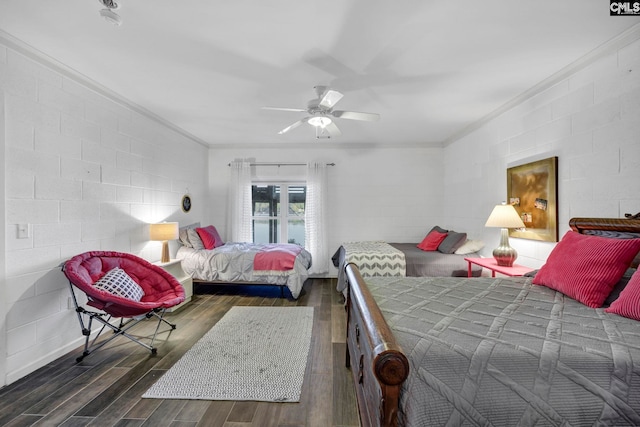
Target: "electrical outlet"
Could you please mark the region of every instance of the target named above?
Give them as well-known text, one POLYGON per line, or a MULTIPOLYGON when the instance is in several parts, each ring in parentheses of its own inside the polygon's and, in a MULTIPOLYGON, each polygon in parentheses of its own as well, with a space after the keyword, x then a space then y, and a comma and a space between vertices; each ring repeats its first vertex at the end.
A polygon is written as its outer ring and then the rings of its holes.
POLYGON ((67 302, 67 308, 70 309, 75 309, 75 305, 74 304, 73 299, 72 297, 68 297, 67 302))

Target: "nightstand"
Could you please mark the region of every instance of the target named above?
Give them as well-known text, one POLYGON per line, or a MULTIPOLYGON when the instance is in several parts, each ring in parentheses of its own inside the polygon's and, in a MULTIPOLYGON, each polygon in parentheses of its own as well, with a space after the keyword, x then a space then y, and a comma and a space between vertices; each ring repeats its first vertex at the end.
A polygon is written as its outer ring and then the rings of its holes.
POLYGON ((181 260, 177 259, 173 259, 166 263, 156 262, 154 264, 164 269, 178 280, 184 288, 185 294, 185 301, 178 305, 166 310, 170 312, 175 311, 181 308, 189 302, 190 302, 193 294, 193 282, 192 277, 185 273, 181 266, 181 260))
POLYGON ((513 277, 516 276, 521 276, 533 270, 532 268, 516 264, 511 267, 499 266, 494 258, 464 258, 468 263, 468 277, 472 277, 471 268, 473 264, 489 269, 492 273, 492 277, 495 277, 496 272, 504 275, 513 277))

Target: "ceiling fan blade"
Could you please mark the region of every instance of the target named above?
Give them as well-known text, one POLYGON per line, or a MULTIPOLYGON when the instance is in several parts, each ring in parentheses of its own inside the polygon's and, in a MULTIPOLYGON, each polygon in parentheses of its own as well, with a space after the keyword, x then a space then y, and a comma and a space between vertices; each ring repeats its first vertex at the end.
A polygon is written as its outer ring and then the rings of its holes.
POLYGON ((367 121, 376 121, 380 120, 380 115, 376 113, 357 112, 351 111, 345 111, 337 110, 330 113, 335 117, 345 119, 367 121))
POLYGON ((295 122, 294 123, 278 132, 278 134, 283 134, 291 130, 296 128, 307 121, 308 118, 304 118, 295 122))
POLYGON ((305 112, 308 110, 302 109, 293 108, 289 108, 273 107, 265 106, 260 108, 263 108, 261 109, 273 110, 284 111, 301 112, 305 112))
POLYGON ((328 132, 331 137, 335 137, 343 135, 342 134, 342 133, 334 122, 330 122, 332 123, 327 124, 324 129, 328 132))
POLYGON ((319 104, 322 107, 326 109, 330 109, 334 107, 337 103, 344 95, 337 91, 329 89, 325 92, 319 104))

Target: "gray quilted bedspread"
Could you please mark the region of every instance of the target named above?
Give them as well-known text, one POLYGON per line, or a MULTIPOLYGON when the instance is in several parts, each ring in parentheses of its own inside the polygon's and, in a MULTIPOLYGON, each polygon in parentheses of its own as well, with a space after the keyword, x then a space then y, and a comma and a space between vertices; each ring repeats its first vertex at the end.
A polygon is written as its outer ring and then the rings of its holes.
POLYGON ((366 280, 395 335, 410 360, 411 373, 402 390, 400 424, 411 426, 640 426, 640 322, 605 313, 602 309, 592 309, 545 287, 534 285, 527 278, 407 278, 375 277, 366 280))

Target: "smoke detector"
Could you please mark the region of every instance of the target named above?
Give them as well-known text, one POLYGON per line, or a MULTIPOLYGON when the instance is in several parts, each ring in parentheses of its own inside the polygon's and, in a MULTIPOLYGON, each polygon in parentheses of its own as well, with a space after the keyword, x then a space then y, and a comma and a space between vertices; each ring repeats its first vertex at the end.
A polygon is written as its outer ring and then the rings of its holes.
POLYGON ((100 11, 100 16, 106 21, 116 26, 122 26, 122 20, 120 16, 113 11, 120 8, 119 4, 112 0, 98 0, 98 2, 106 8, 100 11))

